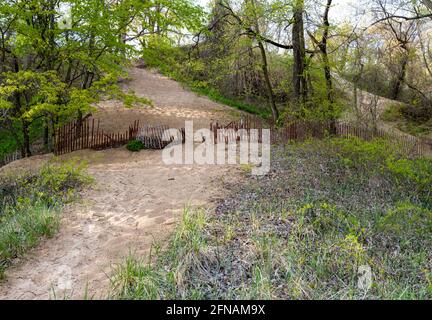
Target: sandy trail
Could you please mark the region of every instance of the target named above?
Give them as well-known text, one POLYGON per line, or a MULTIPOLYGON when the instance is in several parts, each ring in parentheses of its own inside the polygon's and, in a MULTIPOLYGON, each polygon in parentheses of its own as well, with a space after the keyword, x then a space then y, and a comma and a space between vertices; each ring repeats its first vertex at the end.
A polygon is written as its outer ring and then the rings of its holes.
MULTIPOLYGON (((52 239, 47 239, 23 258, 16 261, 6 274, 6 280, 0 284, 0 299, 39 299, 64 298, 81 299, 86 295, 92 298, 106 298, 109 282, 108 277, 112 264, 118 263, 131 251, 144 256, 155 241, 162 241, 167 239, 186 206, 211 206, 212 199, 221 196, 224 177, 231 176, 237 169, 233 167, 215 166, 167 166, 162 162, 161 151, 144 151, 134 155, 123 148, 97 152, 85 150, 64 156, 64 158, 78 157, 89 161, 89 173, 95 177, 95 183, 92 188, 84 192, 81 203, 65 208, 60 232, 52 239)), ((131 73, 132 80, 126 85, 139 95, 151 98, 156 106, 152 108, 126 109, 114 101, 101 104, 100 111, 97 115, 106 129, 116 131, 127 127, 134 120, 138 118, 145 124, 165 124, 177 127, 184 126, 184 120, 194 120, 196 127, 207 127, 212 119, 230 118, 237 115, 233 110, 210 101, 185 90, 175 82, 148 70, 133 69, 131 73)), ((46 162, 51 156, 40 156, 33 159, 27 159, 10 164, 9 168, 37 165, 46 162)))
POLYGON ((168 125, 173 128, 179 128, 184 127, 185 120, 193 120, 195 128, 209 128, 210 120, 228 121, 239 116, 239 112, 233 109, 214 102, 205 97, 199 96, 194 93, 184 89, 180 84, 154 71, 134 68, 130 72, 131 81, 127 82, 123 85, 125 90, 134 92, 139 96, 143 96, 153 101, 155 106, 130 109, 124 108, 121 102, 115 101, 109 101, 101 104, 98 112, 95 117, 101 119, 101 128, 108 131, 115 131, 126 130, 131 123, 138 119, 141 125, 156 125, 163 124, 168 125))

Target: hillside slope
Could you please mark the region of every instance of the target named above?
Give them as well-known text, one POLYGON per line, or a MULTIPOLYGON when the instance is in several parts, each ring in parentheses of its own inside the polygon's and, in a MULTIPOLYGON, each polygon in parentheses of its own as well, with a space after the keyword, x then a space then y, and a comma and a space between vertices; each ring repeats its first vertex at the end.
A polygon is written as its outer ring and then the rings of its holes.
MULTIPOLYGON (((343 92, 349 100, 349 106, 343 114, 341 120, 355 123, 360 116, 362 123, 367 123, 370 125, 373 120, 371 119, 376 119, 378 128, 385 130, 387 132, 397 135, 413 137, 412 135, 399 129, 398 126, 398 122, 388 121, 384 118, 384 114, 391 108, 404 105, 404 103, 396 100, 392 100, 381 96, 377 96, 369 92, 359 89, 358 90, 358 111, 354 110, 353 93, 353 84, 345 80, 341 77, 337 75, 336 79, 338 88, 343 92)), ((432 138, 432 133, 430 133, 426 138, 432 138)))

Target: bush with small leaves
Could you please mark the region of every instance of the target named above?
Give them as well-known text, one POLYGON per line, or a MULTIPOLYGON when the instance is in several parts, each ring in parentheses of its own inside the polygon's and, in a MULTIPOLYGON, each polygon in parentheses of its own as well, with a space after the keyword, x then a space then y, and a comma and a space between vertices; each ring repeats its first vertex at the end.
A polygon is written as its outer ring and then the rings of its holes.
POLYGON ((126 147, 129 151, 134 152, 139 152, 139 151, 144 149, 145 148, 144 144, 141 141, 137 140, 133 140, 129 142, 126 147))

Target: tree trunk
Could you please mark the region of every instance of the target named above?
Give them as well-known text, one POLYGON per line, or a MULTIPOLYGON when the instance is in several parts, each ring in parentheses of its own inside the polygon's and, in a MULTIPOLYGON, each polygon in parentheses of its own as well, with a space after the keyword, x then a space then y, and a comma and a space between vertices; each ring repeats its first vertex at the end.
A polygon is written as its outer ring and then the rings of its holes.
POLYGON ((326 83, 327 98, 329 103, 329 110, 331 114, 330 124, 330 128, 331 134, 336 134, 336 121, 334 113, 334 95, 332 79, 331 68, 329 60, 327 48, 328 46, 328 39, 330 26, 329 19, 329 14, 332 3, 332 0, 327 0, 326 8, 324 13, 323 24, 324 28, 323 35, 320 48, 322 54, 324 66, 324 72, 326 83))
POLYGON ((266 53, 265 49, 261 41, 258 41, 259 48, 261 53, 262 61, 262 68, 268 93, 268 96, 274 122, 276 123, 279 118, 279 112, 275 102, 274 94, 268 70, 268 65, 266 53))
POLYGON ((46 150, 49 150, 49 121, 48 117, 46 117, 44 123, 44 131, 43 138, 44 146, 46 150))
POLYGON ((332 80, 331 69, 327 50, 328 44, 328 39, 330 26, 329 19, 329 12, 332 4, 332 0, 327 0, 327 2, 323 20, 323 28, 324 26, 323 36, 320 49, 323 57, 324 68, 324 72, 326 81, 327 97, 330 104, 334 104, 334 97, 332 80))
POLYGON ((409 60, 409 56, 408 51, 404 56, 402 60, 401 67, 399 74, 396 80, 392 90, 391 97, 393 100, 397 100, 400 94, 402 86, 405 80, 408 62, 409 60))
POLYGON ((30 142, 29 129, 29 125, 27 121, 23 120, 22 119, 22 124, 23 142, 23 156, 25 157, 29 157, 32 155, 30 149, 30 142))
POLYGON ((294 7, 294 19, 292 31, 293 53, 294 58, 293 73, 293 78, 294 96, 295 100, 298 105, 303 104, 307 101, 307 82, 305 73, 306 69, 305 56, 304 24, 303 18, 304 4, 304 0, 296 0, 294 7))
POLYGON ((252 7, 254 16, 256 33, 258 36, 256 38, 260 50, 262 62, 262 68, 266 85, 268 98, 272 113, 275 124, 279 118, 279 112, 275 102, 275 99, 273 90, 268 70, 268 66, 267 55, 263 44, 260 38, 260 30, 258 18, 256 14, 256 5, 254 0, 251 0, 252 7))

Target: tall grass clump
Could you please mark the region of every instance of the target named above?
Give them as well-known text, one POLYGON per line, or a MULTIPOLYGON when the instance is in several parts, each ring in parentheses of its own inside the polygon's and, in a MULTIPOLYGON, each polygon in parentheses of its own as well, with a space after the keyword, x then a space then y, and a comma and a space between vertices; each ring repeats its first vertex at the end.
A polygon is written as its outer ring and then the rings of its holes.
POLYGON ((73 161, 62 163, 49 163, 36 172, 17 174, 1 174, 0 179, 0 277, 3 277, 5 269, 11 264, 14 259, 22 255, 29 249, 37 245, 41 237, 52 237, 58 229, 60 221, 61 206, 72 201, 77 197, 77 191, 83 186, 91 182, 91 178, 85 173, 85 164, 78 164, 73 161))

